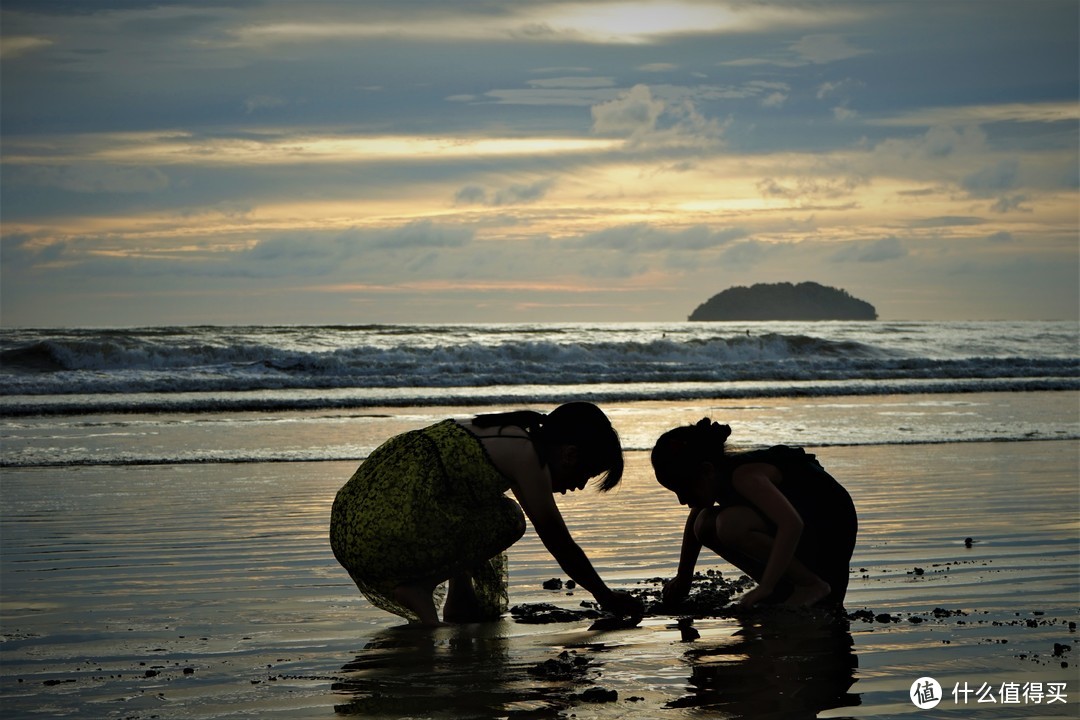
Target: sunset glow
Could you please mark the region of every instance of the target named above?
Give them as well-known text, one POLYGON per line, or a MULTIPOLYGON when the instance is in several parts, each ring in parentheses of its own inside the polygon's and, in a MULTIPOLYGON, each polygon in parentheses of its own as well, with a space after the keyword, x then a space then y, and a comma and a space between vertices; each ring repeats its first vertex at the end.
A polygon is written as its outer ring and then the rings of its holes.
MULTIPOLYGON (((634 318, 679 319, 704 298, 730 285, 811 279, 869 298, 887 318, 1072 318, 1079 312, 1077 7, 1049 0, 1035 14, 1005 2, 984 13, 962 1, 939 4, 931 22, 922 3, 804 5, 685 2, 537 3, 515 7, 367 4, 253 4, 226 10, 136 3, 108 12, 48 13, 31 3, 6 3, 3 14, 2 285, 5 324, 212 322, 204 310, 160 298, 258 288, 282 299, 260 322, 539 320, 564 294, 617 296, 634 318), (288 290, 322 285, 367 307, 315 305, 288 290), (425 299, 381 306, 364 298, 369 288, 422 289, 425 299), (453 305, 427 300, 453 292, 453 305), (114 303, 118 291, 142 302, 114 303)), ((574 319, 619 320, 619 308, 600 300, 572 302, 574 319)))

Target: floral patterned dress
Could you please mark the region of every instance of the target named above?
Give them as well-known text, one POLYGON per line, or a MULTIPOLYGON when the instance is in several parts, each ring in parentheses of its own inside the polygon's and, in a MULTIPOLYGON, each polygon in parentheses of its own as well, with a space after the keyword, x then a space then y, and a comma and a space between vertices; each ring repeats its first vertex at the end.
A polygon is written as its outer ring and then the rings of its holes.
POLYGON ((505 495, 511 483, 495 468, 478 438, 452 419, 435 425, 393 437, 375 450, 338 492, 331 512, 330 541, 335 557, 348 572, 365 597, 376 606, 415 622, 416 615, 393 599, 393 588, 405 582, 435 578, 442 579, 468 572, 485 618, 496 618, 508 609, 506 549, 524 534, 525 517, 518 503, 505 495))

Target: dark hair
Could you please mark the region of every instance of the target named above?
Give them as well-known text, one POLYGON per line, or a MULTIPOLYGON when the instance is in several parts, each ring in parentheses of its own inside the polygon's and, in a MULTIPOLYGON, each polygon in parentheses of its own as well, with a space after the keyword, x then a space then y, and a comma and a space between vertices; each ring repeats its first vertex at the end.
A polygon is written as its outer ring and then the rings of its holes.
POLYGON ((723 462, 725 455, 725 443, 731 433, 731 427, 714 422, 708 417, 704 417, 695 424, 677 427, 666 432, 658 439, 651 453, 651 460, 657 481, 669 489, 678 488, 684 479, 692 475, 703 462, 711 462, 718 465, 723 462))
POLYGON ((525 410, 475 416, 473 423, 479 427, 489 427, 512 425, 522 428, 533 438, 542 463, 547 464, 549 449, 559 445, 574 445, 583 465, 593 477, 600 477, 597 486, 601 491, 609 491, 621 482, 624 467, 621 444, 617 433, 602 410, 594 404, 586 402, 570 402, 557 407, 548 414, 525 410))

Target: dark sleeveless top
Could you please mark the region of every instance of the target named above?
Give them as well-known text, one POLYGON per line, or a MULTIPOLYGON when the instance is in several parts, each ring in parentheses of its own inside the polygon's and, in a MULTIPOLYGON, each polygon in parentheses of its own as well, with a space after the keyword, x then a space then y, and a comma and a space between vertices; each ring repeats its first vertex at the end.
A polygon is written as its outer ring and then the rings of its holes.
POLYGON ((735 454, 728 457, 722 476, 721 494, 718 501, 721 506, 750 504, 732 486, 732 475, 737 468, 750 463, 766 463, 774 466, 780 471, 782 479, 777 487, 808 524, 812 519, 833 515, 837 504, 848 505, 851 501, 846 491, 821 465, 814 454, 808 453, 803 448, 779 445, 768 448, 735 454))
MULTIPOLYGON (((821 465, 814 456, 801 448, 778 445, 770 448, 729 455, 721 477, 721 488, 718 504, 722 507, 733 505, 753 506, 751 502, 736 491, 732 484, 732 474, 737 468, 749 463, 766 463, 774 466, 780 471, 782 478, 777 487, 801 516, 804 528, 795 554, 804 564, 830 584, 832 592, 822 604, 842 606, 849 579, 849 563, 854 549, 858 526, 856 511, 849 494, 821 465)), ((776 530, 772 522, 766 517, 766 523, 776 530)))

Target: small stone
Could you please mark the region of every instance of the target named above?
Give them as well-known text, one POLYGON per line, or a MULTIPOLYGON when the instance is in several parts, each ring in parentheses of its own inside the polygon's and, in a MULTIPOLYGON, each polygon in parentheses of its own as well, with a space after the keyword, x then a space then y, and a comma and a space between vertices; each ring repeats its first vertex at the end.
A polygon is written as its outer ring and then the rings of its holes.
POLYGON ((598 703, 615 702, 618 698, 618 693, 614 690, 609 690, 599 687, 594 687, 586 690, 581 693, 579 697, 586 702, 598 703))

